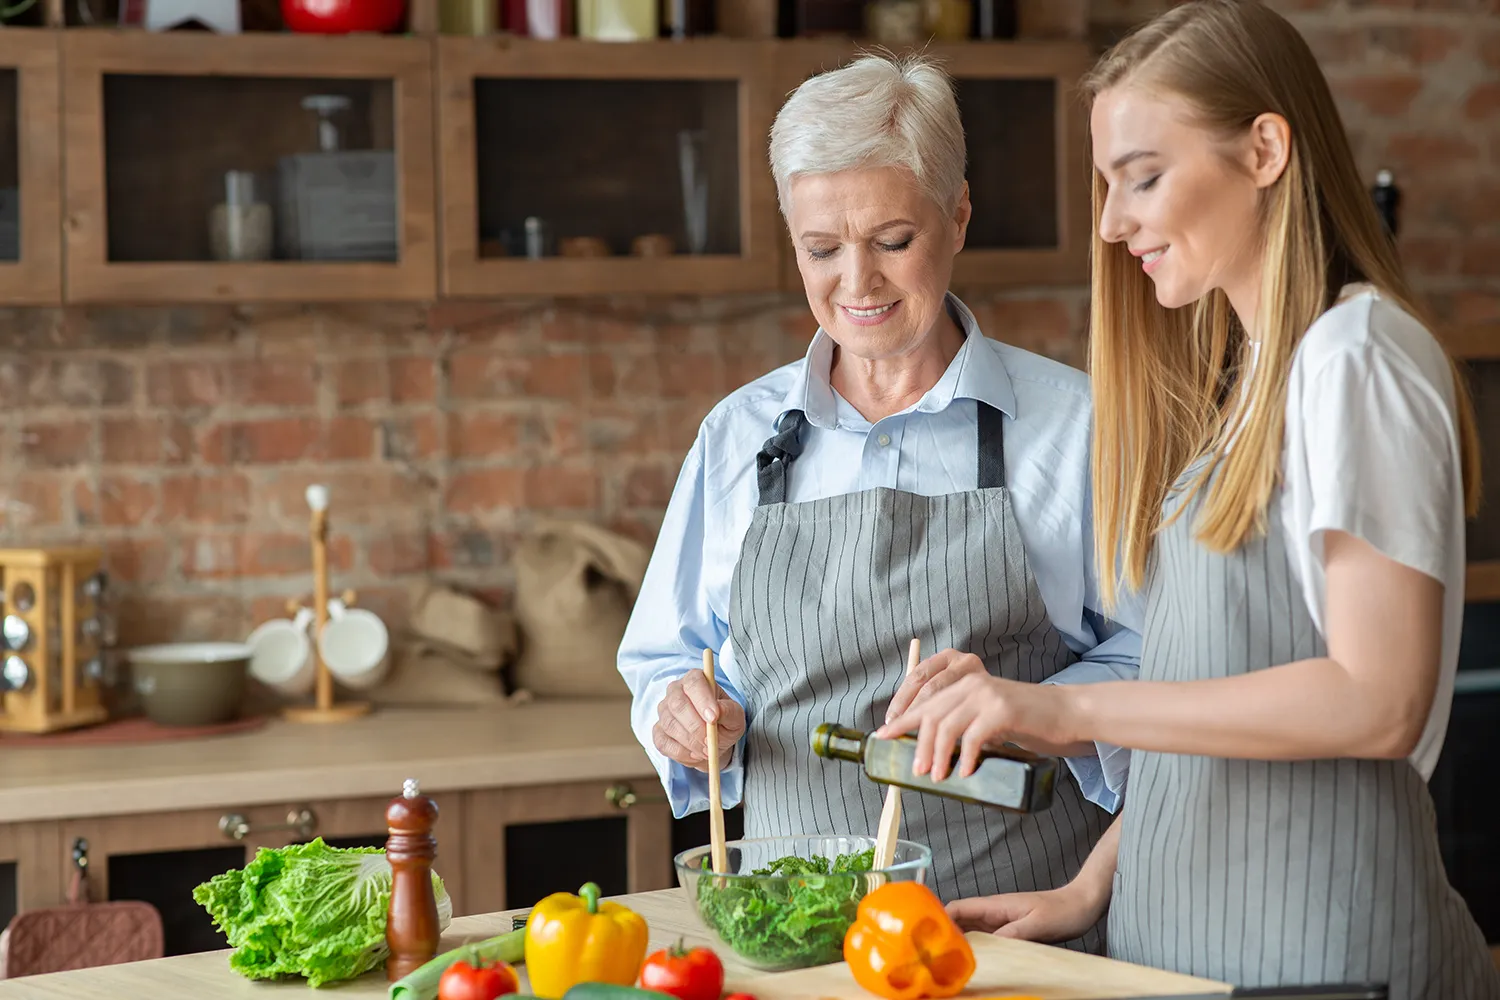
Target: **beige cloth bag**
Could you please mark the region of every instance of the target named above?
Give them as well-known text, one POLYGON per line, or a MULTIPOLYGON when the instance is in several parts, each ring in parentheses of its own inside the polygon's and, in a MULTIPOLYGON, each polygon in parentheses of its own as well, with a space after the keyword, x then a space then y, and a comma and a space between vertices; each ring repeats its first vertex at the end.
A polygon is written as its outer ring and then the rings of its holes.
POLYGON ((617 653, 633 606, 640 589, 651 552, 642 544, 598 526, 580 522, 550 521, 538 526, 523 541, 514 558, 516 619, 521 633, 521 650, 515 671, 516 688, 536 697, 630 697, 630 693, 617 669, 617 653))
POLYGON ((520 641, 513 616, 495 609, 471 594, 426 580, 414 584, 411 590, 411 615, 404 634, 392 649, 392 665, 386 679, 368 695, 375 703, 391 706, 447 706, 500 704, 515 701, 506 690, 504 670, 514 662, 520 641))

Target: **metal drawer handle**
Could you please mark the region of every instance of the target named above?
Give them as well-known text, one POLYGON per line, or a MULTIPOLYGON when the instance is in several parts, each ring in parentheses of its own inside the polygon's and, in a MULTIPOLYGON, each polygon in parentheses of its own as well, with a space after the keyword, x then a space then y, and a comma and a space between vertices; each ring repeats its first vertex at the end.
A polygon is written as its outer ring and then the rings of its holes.
POLYGON ((649 795, 639 795, 633 790, 632 786, 626 783, 618 783, 607 788, 605 792, 606 801, 620 810, 628 809, 635 805, 640 804, 666 803, 668 799, 665 794, 649 795))
POLYGON ((317 826, 317 818, 309 808, 289 811, 285 824, 258 826, 252 826, 243 814, 235 813, 223 814, 219 821, 219 829, 228 837, 237 841, 242 840, 251 833, 263 833, 287 830, 293 831, 300 837, 306 839, 312 836, 317 826))

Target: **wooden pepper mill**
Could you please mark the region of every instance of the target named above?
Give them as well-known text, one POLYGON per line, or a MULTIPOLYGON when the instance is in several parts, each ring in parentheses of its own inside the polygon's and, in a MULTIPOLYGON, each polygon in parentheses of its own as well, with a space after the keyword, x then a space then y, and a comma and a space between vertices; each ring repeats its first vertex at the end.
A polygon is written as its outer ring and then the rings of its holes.
POLYGON ((403 794, 393 799, 387 809, 388 835, 386 856, 392 868, 393 878, 386 933, 389 954, 386 964, 387 980, 393 982, 406 976, 436 956, 440 937, 440 927, 432 876, 433 863, 436 856, 436 841, 431 832, 438 815, 438 807, 432 798, 420 794, 417 779, 406 779, 403 784, 403 794))

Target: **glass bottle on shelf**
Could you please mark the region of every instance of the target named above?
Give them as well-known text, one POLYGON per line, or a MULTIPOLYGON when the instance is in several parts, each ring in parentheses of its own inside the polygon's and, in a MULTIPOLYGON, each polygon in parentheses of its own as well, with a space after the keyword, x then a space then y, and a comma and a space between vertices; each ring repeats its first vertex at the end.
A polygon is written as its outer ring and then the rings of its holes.
POLYGON ((707 133, 700 130, 683 130, 678 133, 679 149, 679 161, 684 202, 684 219, 689 253, 704 254, 708 246, 708 218, 707 133))
POLYGON ((971 33, 974 38, 986 40, 1011 39, 1016 36, 1016 7, 1015 0, 976 0, 972 5, 971 33))
POLYGON ((254 261, 270 259, 273 247, 273 215, 271 206, 258 189, 255 175, 246 171, 232 170, 223 175, 224 201, 212 207, 209 220, 211 254, 216 261, 254 261))
POLYGON ((714 0, 661 0, 660 11, 661 36, 679 39, 694 36, 710 35, 715 32, 714 0))

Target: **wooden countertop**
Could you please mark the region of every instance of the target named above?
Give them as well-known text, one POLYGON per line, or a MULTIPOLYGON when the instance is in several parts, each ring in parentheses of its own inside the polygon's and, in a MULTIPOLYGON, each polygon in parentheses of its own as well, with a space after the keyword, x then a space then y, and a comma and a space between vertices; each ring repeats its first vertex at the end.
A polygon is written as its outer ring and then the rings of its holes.
POLYGON ((630 729, 628 700, 549 702, 469 709, 379 709, 364 717, 336 724, 293 723, 278 719, 253 732, 219 737, 136 744, 0 748, 0 823, 134 814, 388 794, 406 778, 416 777, 426 793, 589 780, 656 778, 656 772, 630 729))
MULTIPOLYGON (((119 1000, 127 997, 154 1000, 264 1000, 268 997, 308 997, 308 988, 303 980, 255 983, 229 970, 226 951, 215 952, 0 982, 0 1000, 119 1000)), ((1007 953, 1003 963, 1011 972, 1003 992, 1033 993, 1050 1000, 1083 1000, 1127 996, 1229 993, 1226 985, 1033 944, 987 938, 1007 953)), ((726 967, 726 992, 744 990, 763 1000, 804 1000, 803 988, 788 982, 789 973, 772 976, 755 972, 737 961, 730 950, 710 938, 681 888, 617 898, 648 920, 652 951, 682 939, 688 944, 713 945, 726 967)), ((439 949, 443 951, 511 930, 511 912, 455 918, 439 949)), ((388 985, 379 969, 359 979, 321 989, 339 1000, 373 1000, 388 997, 388 985)), ((843 967, 824 967, 816 980, 804 973, 813 989, 808 998, 844 997, 875 1000, 850 980, 843 987, 843 967), (831 975, 840 985, 830 987, 824 982, 831 975)), ((974 992, 972 987, 991 985, 972 983, 967 995, 996 995, 1000 991, 974 992)))

